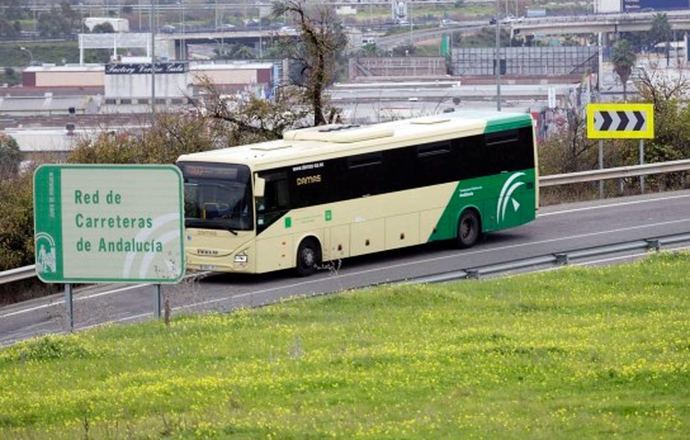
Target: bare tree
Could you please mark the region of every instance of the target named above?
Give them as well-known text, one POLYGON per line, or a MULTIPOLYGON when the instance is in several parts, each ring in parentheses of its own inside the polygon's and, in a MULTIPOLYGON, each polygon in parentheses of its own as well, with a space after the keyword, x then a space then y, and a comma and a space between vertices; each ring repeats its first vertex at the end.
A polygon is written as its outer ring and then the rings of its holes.
MULTIPOLYGON (((276 0, 273 4, 273 16, 280 16, 286 15, 294 19, 302 40, 301 45, 290 44, 285 47, 288 57, 299 62, 301 66, 300 75, 303 80, 300 85, 305 89, 306 101, 310 103, 314 118, 313 125, 325 125, 327 121, 324 99, 324 90, 335 78, 337 56, 346 46, 346 38, 342 30, 340 22, 335 15, 333 8, 323 5, 313 4, 307 5, 303 0, 276 0)), ((331 112, 331 116, 335 116, 335 112, 331 112)))
POLYGON ((225 140, 225 146, 231 146, 277 139, 282 138, 283 130, 304 127, 309 112, 308 108, 304 105, 301 92, 293 87, 280 87, 276 89, 275 94, 272 100, 262 99, 248 93, 223 94, 221 90, 208 79, 204 79, 201 86, 202 99, 197 101, 197 111, 216 122, 212 127, 212 131, 225 140))
POLYGON ((651 65, 650 68, 640 68, 635 83, 636 87, 644 102, 650 102, 654 104, 655 109, 660 107, 672 100, 678 100, 684 97, 685 94, 690 91, 690 79, 683 74, 673 77, 667 75, 665 71, 659 70, 656 65, 651 65))

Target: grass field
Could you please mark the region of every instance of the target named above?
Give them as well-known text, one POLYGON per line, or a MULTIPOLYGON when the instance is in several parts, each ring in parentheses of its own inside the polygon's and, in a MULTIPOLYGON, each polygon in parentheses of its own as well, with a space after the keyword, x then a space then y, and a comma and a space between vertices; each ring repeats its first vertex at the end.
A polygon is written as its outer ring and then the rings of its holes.
POLYGON ((296 301, 231 314, 179 317, 167 328, 161 323, 107 327, 74 335, 36 339, 0 351, 0 438, 324 438, 583 438, 619 436, 625 438, 687 438, 690 427, 690 254, 664 254, 633 265, 594 269, 570 269, 488 281, 468 281, 450 285, 392 286, 296 301))

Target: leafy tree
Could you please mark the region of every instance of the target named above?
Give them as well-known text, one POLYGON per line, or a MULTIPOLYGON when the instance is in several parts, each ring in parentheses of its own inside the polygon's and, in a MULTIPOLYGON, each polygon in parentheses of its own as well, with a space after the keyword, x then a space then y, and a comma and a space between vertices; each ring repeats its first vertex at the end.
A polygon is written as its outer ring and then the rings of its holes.
POLYGON ((214 133, 209 129, 207 118, 192 114, 183 115, 162 113, 158 114, 153 126, 142 132, 131 131, 118 133, 105 131, 95 138, 85 138, 78 140, 75 148, 68 157, 68 162, 84 163, 174 163, 179 155, 211 149, 217 146, 214 133))
POLYGON ((324 91, 335 79, 338 57, 346 47, 347 41, 340 22, 336 16, 333 9, 323 5, 309 4, 309 11, 306 4, 301 0, 276 0, 273 4, 273 15, 277 17, 287 15, 291 17, 295 22, 301 38, 301 44, 291 43, 284 45, 289 58, 296 60, 300 70, 296 83, 304 88, 306 99, 310 104, 313 114, 313 125, 321 125, 326 123, 326 106, 324 102, 324 91))
POLYGON ((24 14, 20 0, 0 0, 0 9, 4 9, 4 17, 8 20, 17 20, 23 18, 24 14))
POLYGON ((107 22, 103 22, 98 24, 94 26, 91 32, 94 33, 113 33, 115 32, 113 27, 111 23, 107 22))
POLYGON ((40 34, 45 37, 58 37, 66 35, 80 28, 80 15, 74 10, 73 10, 68 2, 62 2, 59 8, 54 7, 48 12, 44 12, 39 15, 37 28, 40 34))
POLYGON ((636 62, 636 55, 628 41, 624 39, 620 39, 614 44, 612 54, 612 61, 615 73, 618 75, 623 85, 623 89, 624 101, 627 101, 627 82, 632 72, 632 70, 636 62))
POLYGON ((13 23, 6 19, 0 17, 0 37, 5 38, 12 39, 10 38, 15 38, 20 35, 21 29, 21 25, 17 20, 13 23))
POLYGON ((71 29, 69 22, 57 9, 53 8, 50 12, 43 12, 39 15, 37 29, 41 36, 46 37, 60 37, 69 33, 71 29))
POLYGON ((253 59, 256 57, 252 49, 245 45, 240 43, 231 43, 223 46, 222 50, 214 49, 217 54, 217 58, 224 59, 244 60, 253 59))
POLYGON ((690 80, 682 76, 671 78, 664 72, 653 66, 649 68, 641 69, 640 74, 636 81, 636 87, 643 101, 653 103, 655 116, 655 138, 647 143, 646 152, 646 160, 652 162, 680 159, 690 157, 690 109, 680 102, 690 90, 690 80))
POLYGON ((416 46, 407 44, 409 45, 398 46, 394 47, 392 51, 393 56, 401 57, 402 56, 414 56, 416 53, 416 46))
POLYGON ((359 56, 368 57, 382 56, 386 53, 381 49, 374 43, 370 43, 362 46, 359 51, 359 56))
POLYGON ((0 179, 0 211, 2 215, 0 219, 0 271, 6 270, 30 264, 33 260, 33 213, 32 190, 32 173, 24 173, 15 177, 0 179))
MULTIPOLYGON (((21 153, 18 145, 15 139, 10 136, 0 133, 0 179, 2 179, 16 175, 21 159, 21 153)), ((12 68, 6 68, 5 73, 9 76, 11 75, 7 72, 12 68)))
POLYGON ((661 42, 666 42, 666 49, 667 66, 669 62, 670 40, 672 38, 673 32, 671 26, 668 20, 668 16, 664 13, 656 13, 652 20, 652 25, 647 38, 649 45, 652 47, 661 42))

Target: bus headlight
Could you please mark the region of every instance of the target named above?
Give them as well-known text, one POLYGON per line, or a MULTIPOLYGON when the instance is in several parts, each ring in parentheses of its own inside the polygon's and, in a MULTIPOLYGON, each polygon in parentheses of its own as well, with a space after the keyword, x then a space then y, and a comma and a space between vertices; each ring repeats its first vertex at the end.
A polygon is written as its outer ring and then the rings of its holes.
POLYGON ((246 264, 248 261, 248 255, 244 252, 241 253, 234 256, 234 263, 239 264, 246 264))

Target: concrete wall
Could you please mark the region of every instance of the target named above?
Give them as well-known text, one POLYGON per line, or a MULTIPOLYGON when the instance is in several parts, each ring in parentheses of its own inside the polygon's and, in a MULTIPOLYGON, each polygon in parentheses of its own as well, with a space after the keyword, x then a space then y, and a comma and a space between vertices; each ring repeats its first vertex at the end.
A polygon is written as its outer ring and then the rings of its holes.
POLYGON ((243 70, 217 70, 203 69, 205 70, 191 71, 193 84, 200 84, 204 75, 212 82, 220 85, 227 84, 249 84, 256 83, 258 80, 256 70, 251 69, 243 70))
MULTIPOLYGON (((148 99, 151 95, 151 74, 133 74, 131 75, 105 75, 105 94, 106 98, 119 99, 144 98, 148 99)), ((188 72, 177 74, 155 74, 156 88, 156 97, 181 98, 190 94, 188 72)))
POLYGON ((103 66, 89 65, 84 66, 66 65, 64 66, 35 66, 29 67, 24 70, 22 75, 24 87, 104 87, 104 70, 103 66))
POLYGON ((100 87, 104 86, 104 77, 102 69, 101 71, 90 71, 72 72, 68 71, 60 72, 36 72, 35 87, 78 87, 82 86, 87 87, 100 87))

